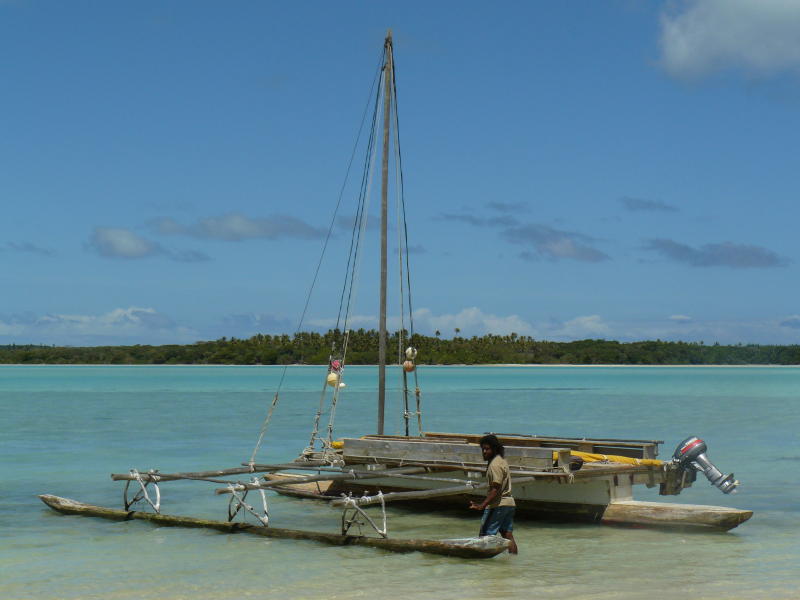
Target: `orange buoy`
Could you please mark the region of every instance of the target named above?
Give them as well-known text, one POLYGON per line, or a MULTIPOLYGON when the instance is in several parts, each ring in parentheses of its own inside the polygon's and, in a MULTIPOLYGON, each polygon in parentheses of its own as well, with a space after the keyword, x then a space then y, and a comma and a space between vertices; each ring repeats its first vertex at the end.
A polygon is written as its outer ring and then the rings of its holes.
POLYGON ((405 372, 412 372, 415 370, 415 366, 414 362, 410 360, 407 360, 403 362, 403 368, 405 372))

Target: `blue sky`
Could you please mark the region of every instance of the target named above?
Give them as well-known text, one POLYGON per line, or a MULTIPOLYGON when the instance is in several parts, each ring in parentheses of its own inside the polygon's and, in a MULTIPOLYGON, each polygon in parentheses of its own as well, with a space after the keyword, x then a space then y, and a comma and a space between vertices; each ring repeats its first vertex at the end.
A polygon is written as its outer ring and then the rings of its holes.
MULTIPOLYGON (((542 339, 659 339, 731 343, 800 343, 797 133, 800 127, 800 3, 793 0, 542 2, 183 2, 133 3, 0 0, 0 195, 0 343, 91 344, 171 343, 294 331, 338 195, 387 28, 393 28, 417 330, 444 336, 518 333, 542 339)), ((349 235, 337 226, 304 328, 325 329, 335 319, 349 235)), ((364 259, 354 326, 375 327, 377 241, 364 259)), ((342 214, 353 214, 353 193, 347 190, 342 214)))

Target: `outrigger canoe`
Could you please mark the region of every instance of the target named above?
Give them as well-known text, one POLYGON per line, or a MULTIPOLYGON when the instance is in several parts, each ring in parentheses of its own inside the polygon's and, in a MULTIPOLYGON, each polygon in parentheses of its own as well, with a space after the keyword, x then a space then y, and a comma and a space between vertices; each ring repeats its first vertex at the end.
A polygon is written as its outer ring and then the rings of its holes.
POLYGON ((135 511, 127 511, 96 506, 53 495, 45 494, 38 496, 47 506, 62 514, 96 517, 117 521, 138 520, 148 521, 160 526, 213 529, 225 533, 245 533, 267 537, 315 541, 331 545, 344 546, 350 545, 371 547, 393 552, 405 553, 414 551, 462 558, 481 559, 494 557, 507 549, 508 542, 496 536, 447 540, 373 538, 361 536, 270 527, 238 522, 229 522, 135 511))

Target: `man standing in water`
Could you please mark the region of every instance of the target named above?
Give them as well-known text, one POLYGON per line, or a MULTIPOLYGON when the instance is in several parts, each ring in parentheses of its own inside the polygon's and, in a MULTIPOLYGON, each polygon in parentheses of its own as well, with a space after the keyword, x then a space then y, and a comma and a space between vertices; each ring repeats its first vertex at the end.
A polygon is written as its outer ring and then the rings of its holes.
POLYGON ((518 549, 513 534, 513 518, 515 510, 515 502, 511 494, 511 484, 509 468, 508 464, 504 458, 504 448, 496 436, 490 434, 481 438, 479 443, 482 451, 483 457, 488 462, 487 475, 489 490, 485 499, 482 503, 470 502, 470 508, 476 510, 482 510, 483 514, 481 523, 480 536, 493 535, 499 534, 504 538, 510 541, 509 552, 517 555, 518 549))

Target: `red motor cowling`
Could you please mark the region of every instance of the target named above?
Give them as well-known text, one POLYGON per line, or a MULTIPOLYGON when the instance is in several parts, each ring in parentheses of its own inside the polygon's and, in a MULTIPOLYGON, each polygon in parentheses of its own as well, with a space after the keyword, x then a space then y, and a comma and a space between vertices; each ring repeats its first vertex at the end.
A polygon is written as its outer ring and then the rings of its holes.
POLYGON ((706 455, 707 447, 705 442, 700 438, 693 436, 682 441, 677 447, 673 455, 673 461, 684 469, 691 468, 704 474, 712 484, 726 494, 735 493, 739 483, 734 477, 733 473, 725 475, 710 461, 706 455))

